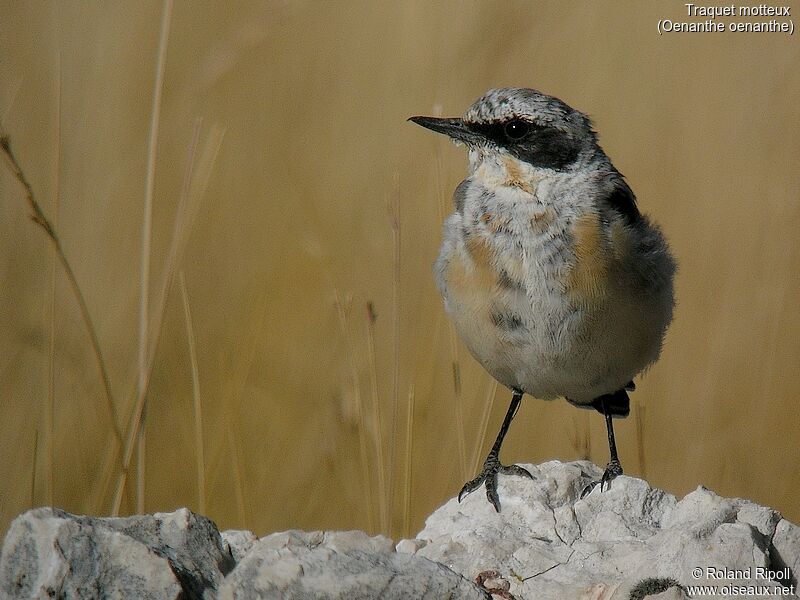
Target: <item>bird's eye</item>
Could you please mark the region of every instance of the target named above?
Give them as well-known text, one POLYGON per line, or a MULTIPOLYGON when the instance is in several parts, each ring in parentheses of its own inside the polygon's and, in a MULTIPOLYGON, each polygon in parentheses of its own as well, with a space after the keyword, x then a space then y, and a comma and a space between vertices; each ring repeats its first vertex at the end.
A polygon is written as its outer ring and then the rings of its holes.
POLYGON ((504 128, 505 135, 512 140, 520 140, 529 132, 529 124, 520 120, 514 120, 507 123, 504 128))

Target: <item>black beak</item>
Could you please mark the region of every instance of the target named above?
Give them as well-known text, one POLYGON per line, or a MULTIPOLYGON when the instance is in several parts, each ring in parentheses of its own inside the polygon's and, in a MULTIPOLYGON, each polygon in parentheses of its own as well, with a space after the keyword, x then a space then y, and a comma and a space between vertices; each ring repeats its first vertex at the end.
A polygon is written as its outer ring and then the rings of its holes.
POLYGON ((436 132, 446 135, 454 140, 466 143, 476 143, 482 136, 478 133, 470 129, 469 125, 460 118, 442 118, 419 116, 412 116, 408 120, 436 132))

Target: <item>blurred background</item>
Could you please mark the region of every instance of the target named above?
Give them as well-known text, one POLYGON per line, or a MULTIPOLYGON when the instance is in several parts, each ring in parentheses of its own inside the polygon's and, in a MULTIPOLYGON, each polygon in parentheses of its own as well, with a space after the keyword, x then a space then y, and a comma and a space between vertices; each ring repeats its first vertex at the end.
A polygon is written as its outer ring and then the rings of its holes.
MULTIPOLYGON (((105 367, 106 386, 81 308, 52 241, 30 218, 32 210, 6 159, 0 167, 0 533, 23 509, 52 504, 76 513, 123 514, 188 507, 211 516, 221 528, 248 528, 260 535, 283 529, 361 529, 394 537, 413 536, 428 515, 473 476, 495 436, 510 398, 471 358, 447 322, 430 273, 453 190, 466 173, 465 150, 404 120, 414 114, 459 115, 488 88, 509 85, 539 88, 591 115, 605 149, 639 197, 640 207, 662 225, 680 263, 675 317, 660 361, 636 383, 631 417, 617 424, 617 439, 625 471, 681 496, 702 484, 723 495, 751 498, 799 522, 800 262, 800 48, 795 37, 777 33, 657 34, 658 19, 685 20, 683 1, 501 2, 423 1, 259 2, 17 2, 2 0, 0 8, 0 121, 39 205, 50 220, 85 300, 105 367)), ((502 451, 505 463, 588 458, 604 466, 608 451, 601 415, 526 398, 502 451)))

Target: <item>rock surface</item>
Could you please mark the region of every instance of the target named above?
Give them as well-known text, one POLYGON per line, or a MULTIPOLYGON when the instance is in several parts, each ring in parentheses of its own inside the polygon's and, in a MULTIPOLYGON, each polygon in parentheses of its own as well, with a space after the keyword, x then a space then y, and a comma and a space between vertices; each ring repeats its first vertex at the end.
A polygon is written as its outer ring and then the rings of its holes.
POLYGON ((396 553, 392 541, 382 536, 370 537, 362 532, 289 532, 272 534, 259 540, 250 531, 227 531, 220 534, 212 521, 182 508, 174 513, 115 518, 98 518, 72 515, 58 509, 40 508, 26 512, 11 524, 0 554, 0 599, 49 599, 132 598, 149 600, 276 599, 423 599, 456 598, 484 600, 490 597, 471 582, 444 566, 422 557, 396 553))
POLYGON ((402 540, 397 548, 437 561, 468 577, 494 570, 509 584, 510 592, 517 599, 607 598, 611 600, 648 597, 659 590, 676 598, 686 597, 692 586, 715 586, 716 597, 742 597, 741 587, 757 586, 749 596, 763 598, 796 598, 797 570, 800 557, 800 528, 783 519, 777 512, 745 500, 723 498, 701 487, 679 501, 674 496, 649 486, 644 480, 620 476, 602 493, 598 486, 585 499, 579 499, 582 489, 603 472, 589 462, 562 463, 555 461, 537 465, 522 465, 534 475, 534 481, 512 477, 500 478, 499 492, 503 510, 496 514, 480 489, 459 503, 454 498, 431 515, 415 541, 402 540), (666 585, 672 580, 685 588, 666 585))
POLYGON ((395 552, 391 540, 381 536, 371 538, 361 531, 341 532, 314 532, 291 531, 269 535, 257 542, 231 575, 227 577, 219 593, 220 600, 277 598, 289 600, 301 600, 318 598, 404 600, 408 598, 434 600, 449 598, 485 600, 488 596, 473 584, 444 566, 424 558, 395 552))
POLYGON ((602 471, 589 462, 526 464, 535 480, 500 476, 499 492, 503 511, 497 514, 480 489, 458 504, 454 498, 433 513, 415 539, 400 541, 395 548, 389 539, 360 532, 282 532, 260 538, 248 531, 218 531, 212 521, 186 510, 125 518, 82 517, 46 507, 25 512, 12 523, 0 553, 0 598, 108 598, 256 600, 278 598, 320 600, 416 598, 514 599, 671 600, 705 595, 720 598, 797 598, 797 574, 800 567, 800 528, 784 519, 777 512, 745 500, 723 498, 701 487, 680 500, 637 479, 622 476, 612 482, 610 489, 579 498, 581 490, 602 471), (700 585, 714 586, 713 593, 691 588, 700 585))
POLYGON ((111 597, 152 599, 201 598, 206 590, 215 590, 235 564, 213 521, 184 509, 175 512, 119 518, 103 518, 76 516, 57 509, 40 508, 26 512, 15 520, 7 533, 0 556, 0 592, 3 598, 89 598, 111 597))

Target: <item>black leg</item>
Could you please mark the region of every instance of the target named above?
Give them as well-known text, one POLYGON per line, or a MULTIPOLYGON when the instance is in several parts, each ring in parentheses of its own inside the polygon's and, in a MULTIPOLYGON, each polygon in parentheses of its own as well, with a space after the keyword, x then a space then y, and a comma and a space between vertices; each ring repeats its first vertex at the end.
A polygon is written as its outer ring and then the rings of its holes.
MULTIPOLYGON (((585 497, 599 482, 602 493, 604 486, 609 485, 612 480, 623 473, 622 467, 618 457, 613 428, 612 416, 613 412, 605 395, 598 399, 604 415, 607 429, 608 439, 610 454, 610 459, 600 481, 596 481, 591 483, 585 487, 581 494, 581 498, 585 497)), ((624 395, 624 390, 621 391, 624 395)), ((613 394, 608 396, 614 396, 613 394)), ((619 394, 620 392, 614 393, 619 394)))
POLYGON ((479 488, 485 482, 487 498, 497 512, 500 512, 500 504, 497 492, 497 473, 525 476, 533 479, 532 475, 525 469, 516 465, 506 466, 499 463, 499 454, 504 438, 519 407, 523 394, 520 390, 514 390, 512 400, 497 437, 484 463, 481 473, 474 479, 464 485, 458 495, 459 503, 463 497, 479 488))
POLYGON ((610 454, 610 460, 602 477, 601 482, 601 492, 604 484, 610 483, 611 480, 623 473, 622 467, 618 457, 613 428, 612 416, 608 411, 604 411, 607 430, 610 454))

